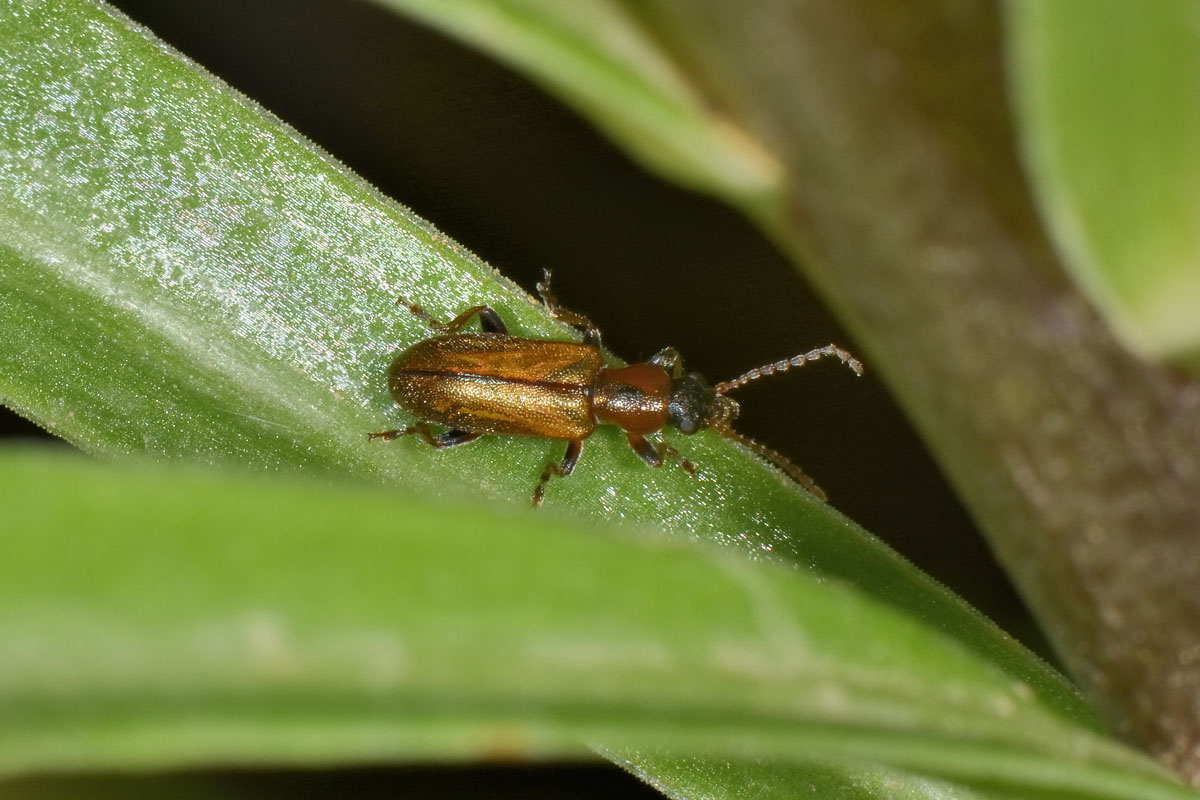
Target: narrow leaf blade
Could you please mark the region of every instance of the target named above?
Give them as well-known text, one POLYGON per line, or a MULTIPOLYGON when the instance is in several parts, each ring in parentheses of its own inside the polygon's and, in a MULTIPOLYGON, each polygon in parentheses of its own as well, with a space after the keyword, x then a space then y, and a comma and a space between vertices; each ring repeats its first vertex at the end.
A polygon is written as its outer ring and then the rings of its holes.
POLYGON ((578 753, 579 740, 598 739, 638 749, 776 760, 864 760, 982 785, 1068 788, 1081 797, 1191 797, 1148 761, 1046 710, 1028 688, 949 639, 842 584, 706 546, 664 543, 659 537, 572 526, 532 512, 506 516, 476 508, 397 500, 394 494, 170 469, 128 472, 75 459, 9 451, 0 456, 0 480, 13 534, 0 539, 0 769, 10 773, 57 766, 141 768, 204 764, 479 756, 500 753, 529 758, 578 753))

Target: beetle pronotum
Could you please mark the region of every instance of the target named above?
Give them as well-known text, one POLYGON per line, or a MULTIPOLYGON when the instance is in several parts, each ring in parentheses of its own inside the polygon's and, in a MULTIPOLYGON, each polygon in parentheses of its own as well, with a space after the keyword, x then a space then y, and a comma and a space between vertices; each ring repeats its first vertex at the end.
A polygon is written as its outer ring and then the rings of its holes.
POLYGON ((550 270, 537 288, 550 315, 581 330, 583 343, 522 338, 509 335, 501 317, 486 304, 469 307, 448 323, 437 321, 422 308, 401 297, 400 302, 439 333, 400 352, 387 371, 390 392, 399 405, 422 420, 405 428, 369 434, 369 438, 389 440, 414 433, 438 449, 465 444, 485 434, 519 435, 568 441, 564 458, 547 463, 533 494, 533 505, 541 504, 550 477, 570 475, 579 458, 583 442, 599 423, 622 427, 634 452, 649 465, 657 468, 668 458, 693 475, 696 467, 665 442, 651 443, 645 438, 669 425, 689 435, 707 427, 750 448, 824 500, 824 493, 789 458, 731 429, 741 407, 725 393, 755 380, 827 357, 837 357, 859 376, 863 365, 845 350, 832 344, 749 370, 737 378, 710 386, 698 372, 684 373, 680 354, 672 347, 665 348, 644 362, 617 368, 604 365, 599 329, 585 316, 561 307, 550 288, 550 270), (462 327, 478 316, 482 332, 462 333, 462 327), (449 428, 435 435, 428 423, 449 428))

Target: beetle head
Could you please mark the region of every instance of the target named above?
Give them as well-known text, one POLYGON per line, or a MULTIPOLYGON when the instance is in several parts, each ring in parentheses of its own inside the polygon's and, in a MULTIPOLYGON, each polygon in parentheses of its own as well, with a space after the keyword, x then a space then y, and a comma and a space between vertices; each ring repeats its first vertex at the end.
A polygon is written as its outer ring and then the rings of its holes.
POLYGON ((690 435, 705 427, 724 429, 739 415, 740 407, 736 401, 725 396, 709 385, 701 375, 694 372, 673 380, 668 403, 668 421, 682 433, 690 435))

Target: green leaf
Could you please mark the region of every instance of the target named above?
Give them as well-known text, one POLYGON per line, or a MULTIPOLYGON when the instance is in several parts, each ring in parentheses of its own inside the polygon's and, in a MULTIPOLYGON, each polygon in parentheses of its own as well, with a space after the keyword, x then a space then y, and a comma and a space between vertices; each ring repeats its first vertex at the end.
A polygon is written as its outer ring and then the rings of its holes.
POLYGON ((1154 359, 1194 358, 1200 347, 1200 229, 1196 221, 1200 198, 1200 30, 1195 2, 1167 0, 1132 7, 1117 0, 1014 0, 1006 5, 1011 41, 1012 83, 1022 142, 1035 188, 1066 265, 1129 346, 1154 359))
MULTIPOLYGON (((387 393, 383 372, 396 349, 429 335, 425 324, 393 305, 399 290, 444 318, 483 301, 499 309, 517 334, 569 336, 524 295, 423 222, 345 172, 286 127, 99 7, 79 2, 66 18, 36 4, 0 30, 0 68, 11 82, 0 137, 11 154, 0 177, 0 373, 6 402, 86 450, 111 456, 142 454, 303 471, 381 483, 431 495, 482 496, 524 506, 545 462, 561 456, 561 443, 493 437, 448 453, 416 441, 368 442, 365 434, 405 422, 387 393)), ((707 539, 849 579, 988 652, 1066 713, 1084 720, 1090 715, 1062 680, 971 610, 849 521, 710 431, 675 444, 700 467, 695 479, 676 469, 648 470, 630 451, 619 431, 605 428, 589 439, 576 474, 551 484, 547 502, 598 519, 653 520, 675 534, 707 539)))
POLYGON ((833 758, 878 762, 975 784, 1060 790, 1077 797, 1194 797, 1145 759, 1059 716, 1020 683, 954 641, 839 582, 705 545, 664 542, 660 536, 573 524, 531 511, 500 515, 481 506, 433 504, 380 491, 174 469, 117 470, 77 458, 10 451, 0 454, 0 478, 11 534, 0 539, 0 772, 62 766, 141 768, 212 763, 291 763, 504 754, 529 758, 578 753, 580 739, 699 755, 725 753, 783 763, 833 758))
POLYGON ((984 800, 989 796, 957 784, 907 774, 895 769, 857 763, 850 765, 823 763, 784 764, 776 761, 736 762, 701 757, 657 756, 637 753, 624 760, 618 753, 605 754, 672 798, 715 797, 752 797, 758 800, 827 800, 832 797, 841 800, 952 800, 984 800))
POLYGON ((644 163, 682 185, 735 198, 768 214, 779 211, 782 167, 774 157, 699 91, 684 68, 621 4, 605 0, 576 0, 568 4, 547 0, 374 0, 378 5, 400 11, 464 39, 512 64, 585 114, 644 163))
MULTIPOLYGON (((1117 309, 1110 284, 1124 293, 1122 310, 1109 310, 1126 339, 1150 354, 1192 350, 1195 303, 1196 55, 1193 4, 1167 2, 1134 9, 1112 3, 793 3, 791 0, 615 0, 713 107, 782 163, 781 199, 762 208, 715 188, 765 230, 838 312, 957 488, 1063 660, 1114 727, 1195 782, 1200 782, 1200 723, 1195 712, 1197 618, 1195 541, 1200 475, 1193 455, 1200 450, 1195 384, 1121 345, 1084 296, 1063 278, 1024 179, 1006 93, 1013 49, 1018 83, 1033 59, 1071 65, 1046 69, 1034 93, 1018 88, 1025 137, 1045 135, 1060 161, 1049 165, 1065 176, 1059 209, 1054 195, 1042 205, 1062 220, 1069 212, 1087 225, 1082 235, 1058 235, 1096 248, 1091 294, 1117 309), (1013 9, 1017 46, 1005 44, 1005 8, 1013 9), (1038 31, 1044 39, 1024 34, 1021 20, 1055 20, 1038 31)), ((506 44, 507 32, 458 25, 463 0, 440 21, 432 16, 446 4, 426 2, 420 16, 525 68, 506 44)), ((590 111, 602 127, 624 98, 612 92, 608 106, 590 111)), ((538 14, 535 0, 504 2, 503 7, 538 14)), ((542 84, 554 87, 553 66, 540 66, 542 84)), ((1034 155, 1034 172, 1052 171, 1034 155)))
MULTIPOLYGON (((550 715, 535 687, 430 661, 420 672, 428 715, 399 719, 357 692, 370 676, 351 672, 334 651, 342 646, 370 661, 353 625, 361 598, 341 599, 320 577, 326 569, 346 578, 361 563, 380 585, 402 576, 370 547, 336 566, 327 540, 305 550, 298 537, 313 526, 354 548, 354 515, 321 512, 291 496, 265 501, 237 539, 229 539, 230 517, 208 522, 235 559, 242 545, 270 596, 253 594, 247 573, 217 573, 188 589, 174 574, 191 567, 176 553, 155 561, 157 539, 119 515, 161 492, 151 478, 108 510, 122 534, 94 535, 111 546, 99 563, 129 565, 106 627, 44 617, 69 674, 86 650, 104 670, 80 675, 79 694, 52 714, 23 719, 31 734, 14 754, 48 767, 67 763, 62 739, 36 737, 35 718, 64 732, 79 724, 106 734, 70 752, 93 763, 131 765, 136 743, 154 742, 159 764, 179 763, 211 746, 316 762, 396 754, 448 757, 498 747, 494 723, 519 724, 529 751, 561 754, 578 738, 792 760, 798 756, 882 761, 966 780, 1054 783, 1040 754, 1074 741, 1087 765, 1067 778, 1097 796, 1132 796, 1162 782, 1143 762, 1094 736, 1095 718, 1061 677, 859 528, 735 446, 711 434, 675 442, 701 469, 695 479, 676 469, 647 470, 613 430, 591 437, 575 475, 552 484, 543 517, 512 516, 561 444, 492 438, 452 452, 436 452, 417 441, 368 443, 365 433, 405 422, 387 396, 383 373, 394 351, 428 334, 421 323, 393 305, 401 292, 445 318, 478 301, 494 305, 518 334, 571 336, 525 295, 426 224, 347 173, 284 125, 99 5, 65 0, 6 7, 0 28, 0 69, 8 78, 0 114, 0 392, 7 403, 83 448, 100 455, 184 458, 393 487, 389 532, 412 517, 436 530, 502 530, 552 524, 555 506, 584 519, 655 525, 676 541, 707 540, 794 569, 763 567, 815 591, 789 600, 845 627, 827 646, 850 647, 891 682, 1003 686, 1039 724, 995 719, 994 693, 965 694, 969 714, 938 703, 892 709, 946 737, 937 747, 895 739, 895 717, 855 718, 847 734, 823 744, 829 718, 814 727, 733 722, 701 674, 641 686, 616 664, 576 700, 604 713, 615 695, 630 703, 625 717, 550 715), (325 604, 292 609, 301 631, 343 634, 313 641, 307 668, 325 693, 289 695, 287 680, 258 671, 253 642, 228 664, 194 663, 196 612, 221 597, 249 614, 262 597, 279 604, 311 593, 325 604), (209 688, 235 694, 251 682, 260 716, 223 694, 194 728, 181 726, 188 699, 171 694, 169 677, 226 682, 209 688), (149 695, 98 692, 128 654, 158 670, 149 695), (448 523, 445 509, 416 511, 416 495, 494 501, 499 510, 448 523), (868 642, 842 614, 862 606, 886 614, 868 642), (656 709, 671 696, 700 716, 656 720, 656 709), (967 723, 987 729, 983 740, 957 740, 967 723), (274 556, 296 546, 291 562, 274 556)), ((444 577, 534 557, 521 546, 504 560, 469 537, 442 563, 417 559, 424 606, 445 602, 470 625, 482 625, 475 649, 450 648, 437 659, 473 659, 510 646, 502 631, 525 630, 531 619, 481 593, 463 594, 444 577)), ((699 586, 653 579, 654 565, 630 566, 618 581, 642 577, 636 607, 652 627, 696 622, 676 605, 699 586)), ((524 593, 544 606, 558 583, 593 579, 591 553, 550 549, 538 575, 518 571, 524 593)), ((41 619, 20 605, 20 591, 92 602, 88 589, 118 592, 100 570, 76 587, 29 563, 11 590, 16 618, 41 619)), ((247 505, 225 484, 211 492, 166 494, 178 516, 247 505)), ((740 684, 733 715, 777 713, 772 678, 757 688, 740 684)), ((101 512, 70 485, 49 484, 80 531, 101 512)), ((575 692, 529 661, 507 665, 558 688, 563 704, 575 692)), ((696 594, 695 601, 714 625, 730 612, 696 594)), ((13 663, 32 681, 40 660, 13 663)), ((841 703, 837 692, 810 702, 841 703)))

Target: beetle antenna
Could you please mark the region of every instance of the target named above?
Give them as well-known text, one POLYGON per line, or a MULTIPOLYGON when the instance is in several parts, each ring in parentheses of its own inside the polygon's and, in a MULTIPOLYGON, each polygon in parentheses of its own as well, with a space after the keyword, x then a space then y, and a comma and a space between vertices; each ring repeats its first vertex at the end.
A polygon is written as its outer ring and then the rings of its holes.
MULTIPOLYGON (((815 348, 805 353, 796 355, 786 359, 755 368, 731 380, 717 384, 714 388, 718 394, 724 394, 755 380, 801 366, 824 357, 832 356, 838 358, 859 376, 863 374, 863 364, 847 351, 835 345, 831 344, 825 347, 815 348)), ((745 439, 747 445, 754 449, 762 446, 745 439)), ((774 460, 769 456, 763 455, 770 460, 774 460)))
POLYGON ((724 437, 731 439, 746 447, 762 458, 766 460, 785 472, 794 480, 822 501, 827 501, 827 495, 802 469, 784 455, 773 449, 739 433, 727 426, 714 426, 715 430, 724 437))

